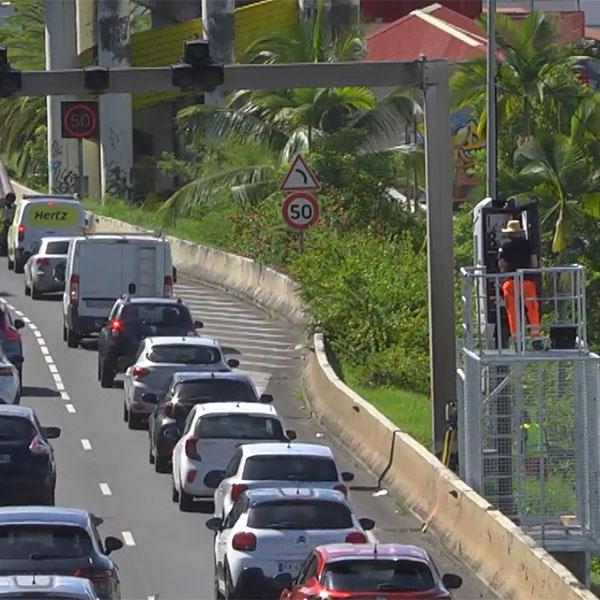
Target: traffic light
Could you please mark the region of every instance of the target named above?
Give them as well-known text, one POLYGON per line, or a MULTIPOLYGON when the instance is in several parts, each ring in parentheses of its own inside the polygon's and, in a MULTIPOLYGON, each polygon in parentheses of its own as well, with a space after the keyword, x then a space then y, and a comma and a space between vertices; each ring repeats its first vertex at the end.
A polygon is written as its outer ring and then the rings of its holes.
POLYGON ((21 70, 12 69, 8 61, 6 47, 0 45, 0 96, 5 97, 9 96, 21 90, 22 85, 21 70))
POLYGON ((184 42, 184 57, 182 62, 171 66, 171 70, 172 84, 184 90, 189 90, 212 91, 224 82, 224 69, 222 65, 215 65, 210 63, 209 45, 206 40, 188 40, 184 42))
POLYGON ((109 71, 108 67, 96 66, 84 68, 84 85, 85 89, 93 93, 99 94, 109 87, 109 71))

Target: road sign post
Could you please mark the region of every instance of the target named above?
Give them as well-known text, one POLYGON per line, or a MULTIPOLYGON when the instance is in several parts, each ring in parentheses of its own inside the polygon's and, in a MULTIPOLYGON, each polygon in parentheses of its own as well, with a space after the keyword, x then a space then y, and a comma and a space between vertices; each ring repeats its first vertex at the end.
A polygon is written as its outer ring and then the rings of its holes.
POLYGON ((85 190, 83 140, 97 137, 99 128, 98 102, 90 101, 65 101, 61 103, 61 115, 62 137, 68 139, 78 139, 78 168, 79 172, 78 181, 78 191, 80 198, 83 198, 86 192, 85 190))

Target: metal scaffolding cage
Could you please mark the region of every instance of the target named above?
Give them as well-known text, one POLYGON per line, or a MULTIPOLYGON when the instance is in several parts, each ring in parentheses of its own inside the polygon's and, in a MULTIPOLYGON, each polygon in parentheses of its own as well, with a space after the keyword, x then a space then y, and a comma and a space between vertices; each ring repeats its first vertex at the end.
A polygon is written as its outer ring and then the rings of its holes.
POLYGON ((582 266, 571 266, 513 274, 522 293, 515 303, 522 319, 510 341, 503 338, 503 320, 502 276, 478 269, 463 270, 463 339, 458 399, 460 475, 464 480, 550 551, 600 551, 600 414, 598 404, 600 388, 600 357, 588 351, 585 328, 585 280, 582 266), (522 282, 525 276, 537 276, 542 320, 533 336, 525 312, 522 282))

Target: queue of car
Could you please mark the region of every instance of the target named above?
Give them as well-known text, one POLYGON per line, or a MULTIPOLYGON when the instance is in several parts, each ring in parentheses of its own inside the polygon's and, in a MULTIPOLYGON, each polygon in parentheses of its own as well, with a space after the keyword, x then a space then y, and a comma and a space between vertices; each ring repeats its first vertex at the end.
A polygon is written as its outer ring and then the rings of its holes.
MULTIPOLYGON (((205 523, 214 534, 214 598, 409 598, 451 598, 449 590, 462 584, 458 575, 440 575, 425 550, 411 546, 375 543, 371 533, 376 523, 355 513, 347 486, 354 474, 340 471, 331 449, 327 445, 296 442, 296 431, 287 429, 269 394, 260 394, 249 375, 236 370, 240 361, 227 358, 218 340, 197 333, 204 323, 194 320, 188 307, 172 294, 176 277, 167 240, 152 235, 90 234, 64 229, 82 227, 84 214, 67 197, 26 198, 16 210, 14 227, 9 230, 9 268, 25 272, 25 292, 36 300, 46 293, 62 291, 63 340, 74 349, 84 337, 98 336, 98 382, 107 389, 123 374, 123 419, 130 429, 148 428, 149 460, 157 472, 171 472, 172 499, 181 511, 192 511, 198 502, 214 504, 214 516, 205 523), (57 211, 65 217, 64 227, 57 226, 57 211)), ((118 570, 110 555, 124 545, 119 538, 108 536, 102 541, 97 529, 103 520, 83 509, 55 507, 56 465, 50 440, 60 436, 60 429, 41 425, 31 407, 19 406, 23 359, 19 329, 25 325, 3 307, 0 316, 0 418, 0 500, 13 506, 0 509, 0 597, 25 597, 39 591, 49 597, 84 599, 121 597, 118 570)))

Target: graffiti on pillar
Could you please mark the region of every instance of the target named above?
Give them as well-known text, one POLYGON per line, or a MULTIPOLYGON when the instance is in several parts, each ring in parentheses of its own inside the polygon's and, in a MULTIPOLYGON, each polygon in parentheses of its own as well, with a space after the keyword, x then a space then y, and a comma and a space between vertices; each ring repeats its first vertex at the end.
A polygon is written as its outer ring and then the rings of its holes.
POLYGON ((78 171, 63 167, 63 147, 58 141, 54 140, 51 145, 49 167, 50 172, 51 192, 60 194, 75 193, 78 180, 78 171))
POLYGON ((115 195, 126 198, 130 196, 132 189, 129 183, 130 179, 129 174, 115 161, 111 161, 106 168, 106 192, 115 195))
POLYGON ((99 50, 112 53, 113 62, 122 63, 129 60, 130 50, 129 19, 129 15, 124 15, 119 13, 120 4, 119 0, 103 0, 103 14, 98 20, 99 50))

